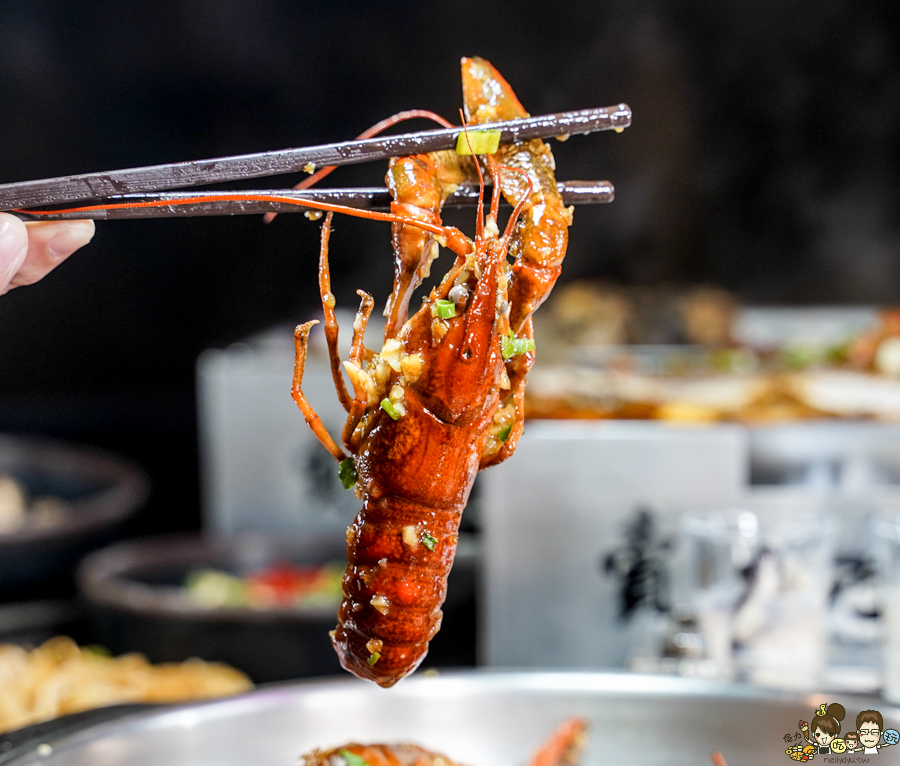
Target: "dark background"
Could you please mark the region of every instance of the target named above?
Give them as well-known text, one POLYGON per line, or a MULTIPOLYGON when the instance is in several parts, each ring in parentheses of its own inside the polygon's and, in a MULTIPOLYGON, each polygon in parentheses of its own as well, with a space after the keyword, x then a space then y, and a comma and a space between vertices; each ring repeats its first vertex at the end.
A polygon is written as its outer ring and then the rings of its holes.
MULTIPOLYGON (((403 108, 429 108, 455 120, 460 104, 458 59, 479 54, 495 63, 533 114, 627 102, 634 110, 634 126, 621 135, 599 134, 553 145, 561 179, 610 179, 618 191, 614 205, 578 209, 563 280, 597 275, 629 284, 715 283, 754 303, 892 303, 900 283, 898 130, 900 126, 900 32, 891 0, 619 0, 503 5, 464 0, 452 4, 198 0, 145 3, 0 2, 0 182, 268 150, 351 138, 370 124, 403 108)), ((154 498, 129 531, 136 533, 195 529, 200 522, 193 365, 199 353, 278 323, 294 324, 314 311, 318 227, 301 216, 282 216, 268 227, 258 217, 120 222, 99 225, 95 241, 41 283, 0 297, 0 430, 46 434, 113 449, 146 466, 154 481, 154 498)), ((383 302, 390 285, 390 239, 384 224, 341 219, 331 242, 335 292, 344 305, 355 303, 354 289, 363 286, 383 302)), ((340 169, 329 184, 378 184, 383 166, 340 169)))

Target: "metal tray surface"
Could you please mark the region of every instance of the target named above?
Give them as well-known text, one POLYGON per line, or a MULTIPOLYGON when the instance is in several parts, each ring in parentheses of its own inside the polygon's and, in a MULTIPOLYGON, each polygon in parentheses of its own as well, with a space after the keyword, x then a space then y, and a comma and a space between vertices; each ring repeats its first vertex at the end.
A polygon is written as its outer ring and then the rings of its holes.
POLYGON ((582 766, 707 766, 712 750, 721 750, 730 766, 787 763, 785 738, 823 702, 839 701, 847 708, 847 724, 863 709, 881 710, 887 727, 898 728, 900 710, 873 698, 832 695, 795 696, 755 688, 668 677, 621 674, 489 672, 477 671, 411 678, 389 691, 351 679, 304 682, 269 687, 238 698, 141 712, 45 740, 9 763, 54 766, 108 765, 149 766, 213 765, 218 766, 296 766, 298 756, 313 749, 337 746, 349 742, 415 742, 471 766, 525 766, 531 754, 562 720, 578 714, 590 721, 589 740, 581 761, 582 766))

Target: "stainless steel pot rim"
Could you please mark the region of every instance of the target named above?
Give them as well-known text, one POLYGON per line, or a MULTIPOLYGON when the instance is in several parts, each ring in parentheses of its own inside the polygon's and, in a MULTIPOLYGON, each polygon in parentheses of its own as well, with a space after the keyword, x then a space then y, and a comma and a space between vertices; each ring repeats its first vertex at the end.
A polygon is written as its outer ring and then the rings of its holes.
MULTIPOLYGON (((51 754, 50 763, 79 764, 102 762, 180 763, 209 762, 246 763, 283 762, 315 747, 334 746, 355 736, 373 736, 359 741, 398 741, 397 734, 447 752, 500 754, 512 764, 525 763, 529 749, 566 717, 579 714, 593 715, 592 759, 609 757, 603 747, 604 728, 613 712, 626 708, 634 712, 627 725, 633 730, 646 727, 646 710, 669 711, 666 716, 698 733, 680 735, 702 740, 689 742, 691 753, 684 750, 686 742, 661 741, 649 730, 640 763, 702 763, 717 741, 742 764, 748 752, 761 755, 759 742, 774 753, 785 750, 778 742, 784 728, 791 727, 824 699, 823 695, 785 693, 760 688, 676 677, 599 672, 495 670, 445 671, 434 677, 421 673, 388 690, 348 677, 274 684, 238 697, 141 711, 72 731, 71 727, 39 741, 18 751, 7 766, 42 763, 51 754), (738 732, 738 740, 723 739, 731 733, 701 717, 738 710, 769 721, 761 741, 754 731, 748 743, 745 731, 738 732), (492 719, 506 716, 499 729, 492 719)), ((882 711, 886 720, 898 720, 900 711, 877 699, 839 695, 844 703, 882 711)), ((461 762, 490 764, 491 758, 475 756, 461 762)))

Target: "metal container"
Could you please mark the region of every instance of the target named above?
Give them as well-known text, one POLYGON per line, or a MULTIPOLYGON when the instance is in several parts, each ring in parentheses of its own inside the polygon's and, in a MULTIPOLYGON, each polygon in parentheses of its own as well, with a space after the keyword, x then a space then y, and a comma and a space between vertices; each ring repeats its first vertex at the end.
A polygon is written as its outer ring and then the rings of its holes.
POLYGON ((746 432, 729 425, 694 428, 651 423, 587 422, 549 422, 530 423, 518 445, 515 458, 486 472, 481 478, 486 602, 484 647, 487 663, 507 667, 623 668, 640 641, 652 640, 656 615, 669 607, 670 592, 678 583, 669 583, 668 563, 679 516, 685 512, 726 506, 739 498, 745 483, 746 432))
POLYGON ((842 702, 847 711, 844 729, 854 728, 857 711, 876 708, 884 715, 885 729, 900 727, 900 710, 872 698, 816 695, 796 697, 745 687, 654 676, 577 673, 468 673, 412 678, 387 691, 350 678, 271 687, 234 699, 140 712, 78 730, 63 718, 54 731, 46 725, 31 737, 26 730, 0 741, 0 762, 5 765, 84 766, 123 764, 130 766, 196 766, 295 765, 300 754, 353 741, 365 743, 411 741, 472 766, 522 766, 561 721, 573 716, 585 716, 589 725, 588 742, 580 762, 583 766, 702 766, 710 763, 710 751, 720 750, 730 766, 790 763, 785 753, 801 719, 809 721, 820 703, 842 702))

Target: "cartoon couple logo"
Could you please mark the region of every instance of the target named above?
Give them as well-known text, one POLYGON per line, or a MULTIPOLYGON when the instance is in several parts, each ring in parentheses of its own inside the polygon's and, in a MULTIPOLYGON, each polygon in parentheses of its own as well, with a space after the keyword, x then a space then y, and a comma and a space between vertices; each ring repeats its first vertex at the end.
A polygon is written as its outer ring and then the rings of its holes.
POLYGON ((846 732, 841 738, 841 722, 845 716, 845 708, 837 702, 827 705, 823 703, 816 712, 811 722, 799 721, 800 732, 793 736, 785 735, 785 741, 801 740, 785 751, 794 761, 813 761, 815 754, 846 754, 871 755, 900 742, 900 732, 894 729, 885 730, 882 714, 875 710, 864 710, 856 716, 856 730, 846 732))

